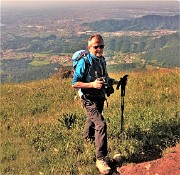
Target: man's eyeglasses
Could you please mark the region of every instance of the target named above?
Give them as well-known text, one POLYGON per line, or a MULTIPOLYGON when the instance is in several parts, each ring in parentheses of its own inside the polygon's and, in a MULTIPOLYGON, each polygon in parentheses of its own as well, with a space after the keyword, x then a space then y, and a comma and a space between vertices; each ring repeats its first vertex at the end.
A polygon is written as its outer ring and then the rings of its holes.
POLYGON ((104 46, 106 45, 99 45, 97 46, 91 46, 95 49, 99 49, 97 48, 104 49, 104 46))

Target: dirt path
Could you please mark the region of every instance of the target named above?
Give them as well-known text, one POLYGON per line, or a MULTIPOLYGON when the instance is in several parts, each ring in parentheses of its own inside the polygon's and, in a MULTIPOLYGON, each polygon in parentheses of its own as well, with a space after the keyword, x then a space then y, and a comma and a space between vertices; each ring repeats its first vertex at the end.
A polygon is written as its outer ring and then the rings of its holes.
POLYGON ((155 160, 147 162, 137 164, 133 164, 125 166, 123 166, 117 170, 120 172, 120 175, 180 175, 180 148, 178 147, 174 147, 170 149, 166 152, 162 158, 155 160))

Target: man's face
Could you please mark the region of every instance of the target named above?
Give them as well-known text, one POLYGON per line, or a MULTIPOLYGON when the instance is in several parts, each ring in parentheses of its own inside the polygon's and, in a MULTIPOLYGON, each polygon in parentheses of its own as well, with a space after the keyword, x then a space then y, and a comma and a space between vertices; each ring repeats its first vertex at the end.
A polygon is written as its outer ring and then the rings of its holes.
POLYGON ((99 39, 95 37, 93 38, 92 39, 88 44, 88 49, 91 53, 97 57, 101 57, 103 54, 104 42, 101 40, 97 40, 99 39))

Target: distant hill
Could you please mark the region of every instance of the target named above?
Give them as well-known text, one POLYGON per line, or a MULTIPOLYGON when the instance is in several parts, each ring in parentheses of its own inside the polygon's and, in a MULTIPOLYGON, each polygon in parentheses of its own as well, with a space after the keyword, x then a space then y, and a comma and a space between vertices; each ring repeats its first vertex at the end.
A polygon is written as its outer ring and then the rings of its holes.
MULTIPOLYGON (((140 59, 145 61, 149 65, 153 64, 154 66, 163 67, 180 67, 179 56, 180 42, 180 37, 179 32, 173 34, 155 37, 149 36, 127 36, 113 37, 106 38, 106 54, 110 57, 114 56, 115 52, 127 54, 134 53, 138 55, 132 64, 126 63, 123 64, 121 63, 114 65, 108 65, 108 69, 111 71, 118 70, 131 70, 144 69, 144 64, 137 63, 136 60, 140 59)), ((27 58, 17 59, 1 59, 1 72, 0 77, 2 83, 7 82, 20 82, 36 80, 50 77, 52 74, 57 73, 55 68, 60 68, 61 66, 58 62, 44 65, 35 66, 30 63, 37 58, 32 59, 28 57, 27 58)), ((21 48, 26 50, 23 51, 40 52, 45 52, 54 53, 59 46, 60 41, 63 41, 59 38, 52 37, 40 38, 29 38, 32 40, 29 44, 27 41, 26 38, 18 37, 7 44, 8 48, 11 44, 13 47, 13 43, 17 43, 16 47, 20 49, 22 45, 27 47, 21 48), (47 47, 50 50, 46 50, 47 47), (53 47, 51 46, 54 42, 53 47)), ((81 47, 85 43, 84 39, 80 38, 75 38, 70 42, 63 42, 62 47, 64 43, 63 49, 64 53, 72 52, 85 47, 81 47), (77 42, 79 39, 81 42, 77 42)), ((123 59, 123 56, 117 56, 117 59, 123 59)), ((58 52, 61 52, 60 47, 58 52)))
POLYGON ((165 29, 178 30, 179 28, 180 15, 170 16, 151 15, 147 15, 140 18, 137 18, 129 20, 117 20, 109 19, 98 21, 93 22, 89 23, 84 23, 83 25, 90 27, 93 30, 95 30, 99 32, 112 32, 124 30, 127 31, 139 31, 148 30, 165 29))
POLYGON ((29 58, 24 58, 20 59, 7 59, 1 60, 1 73, 0 75, 1 83, 8 82, 15 82, 19 83, 20 82, 25 82, 35 80, 44 79, 48 78, 53 74, 57 73, 57 68, 59 68, 62 66, 58 63, 53 63, 45 65, 35 66, 31 66, 33 65, 29 64, 32 60, 29 58))

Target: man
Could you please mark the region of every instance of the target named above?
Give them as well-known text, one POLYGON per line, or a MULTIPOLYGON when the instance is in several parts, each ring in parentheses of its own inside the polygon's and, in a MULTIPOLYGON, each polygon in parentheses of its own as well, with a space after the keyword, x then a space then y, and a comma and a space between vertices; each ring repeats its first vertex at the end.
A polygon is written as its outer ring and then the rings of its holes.
MULTIPOLYGON (((94 35, 89 38, 88 43, 88 47, 89 53, 87 56, 89 62, 91 66, 89 68, 88 73, 84 81, 83 75, 85 71, 85 65, 86 67, 85 59, 80 59, 76 67, 73 78, 72 83, 72 87, 80 90, 83 105, 86 109, 87 113, 87 118, 85 128, 85 139, 90 139, 92 142, 95 138, 96 156, 96 165, 100 172, 104 174, 108 174, 111 169, 107 163, 106 159, 107 153, 107 128, 106 123, 102 114, 103 109, 104 105, 104 101, 106 100, 105 91, 105 84, 110 78, 108 77, 105 60, 103 56, 104 41, 101 35, 94 35)), ((116 83, 118 81, 112 80, 116 83)))

